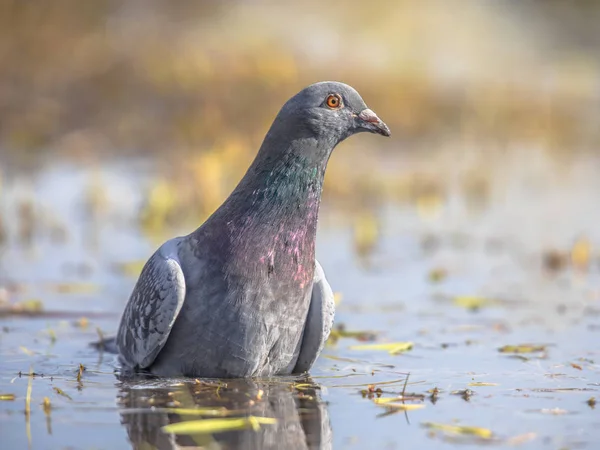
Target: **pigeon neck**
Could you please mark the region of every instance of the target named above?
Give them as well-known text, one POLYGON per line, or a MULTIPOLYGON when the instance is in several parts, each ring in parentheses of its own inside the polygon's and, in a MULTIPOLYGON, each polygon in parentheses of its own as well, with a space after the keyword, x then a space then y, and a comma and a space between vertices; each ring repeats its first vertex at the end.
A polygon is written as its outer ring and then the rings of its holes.
POLYGON ((276 155, 269 152, 263 147, 241 182, 210 222, 228 236, 227 240, 230 244, 230 251, 238 255, 242 269, 235 269, 255 273, 264 272, 267 277, 280 280, 302 290, 309 287, 314 271, 316 229, 325 170, 331 149, 322 148, 322 154, 317 157, 319 149, 309 146, 315 140, 292 146, 276 155), (303 152, 295 151, 301 148, 303 152))
POLYGON ((290 226, 297 222, 305 227, 316 221, 320 202, 325 170, 331 150, 311 148, 310 144, 315 144, 314 140, 291 146, 288 150, 274 155, 262 148, 247 173, 233 193, 228 201, 230 211, 244 211, 244 216, 274 224, 278 222, 290 226))

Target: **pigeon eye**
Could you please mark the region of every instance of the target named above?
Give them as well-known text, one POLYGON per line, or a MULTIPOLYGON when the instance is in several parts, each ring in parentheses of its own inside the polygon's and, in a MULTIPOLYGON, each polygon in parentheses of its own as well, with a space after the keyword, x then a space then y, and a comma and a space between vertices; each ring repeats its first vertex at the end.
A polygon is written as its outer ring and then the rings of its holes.
POLYGON ((342 104, 342 100, 340 96, 337 94, 331 94, 327 97, 326 102, 327 106, 332 109, 336 109, 340 108, 342 104))

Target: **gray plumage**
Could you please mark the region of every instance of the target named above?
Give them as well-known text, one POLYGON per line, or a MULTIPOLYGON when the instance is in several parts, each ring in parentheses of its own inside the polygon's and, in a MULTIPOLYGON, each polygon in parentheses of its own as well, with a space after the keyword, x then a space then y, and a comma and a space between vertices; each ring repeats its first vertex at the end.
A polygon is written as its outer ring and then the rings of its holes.
POLYGON ((309 371, 328 338, 333 323, 334 311, 333 293, 315 256, 315 238, 324 173, 333 148, 350 135, 364 131, 390 136, 389 129, 366 105, 355 89, 342 83, 322 82, 307 87, 287 102, 277 116, 250 168, 228 199, 202 226, 189 235, 172 239, 161 246, 145 265, 123 314, 116 341, 124 369, 145 370, 163 376, 242 377, 287 374, 309 371))

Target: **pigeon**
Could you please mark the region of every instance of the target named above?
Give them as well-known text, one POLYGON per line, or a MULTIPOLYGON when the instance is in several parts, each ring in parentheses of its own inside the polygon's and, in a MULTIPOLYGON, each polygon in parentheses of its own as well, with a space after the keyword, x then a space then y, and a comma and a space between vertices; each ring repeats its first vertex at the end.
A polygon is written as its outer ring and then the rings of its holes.
POLYGON ((306 87, 286 102, 274 120, 253 162, 235 189, 219 208, 197 229, 188 235, 174 238, 164 243, 145 264, 122 315, 116 339, 120 362, 124 371, 151 373, 157 376, 228 378, 264 377, 308 372, 321 352, 332 328, 334 316, 334 295, 321 266, 315 257, 315 244, 319 209, 326 167, 331 154, 336 145, 353 134, 368 132, 390 137, 390 129, 366 104, 354 88, 339 82, 319 82, 306 87))

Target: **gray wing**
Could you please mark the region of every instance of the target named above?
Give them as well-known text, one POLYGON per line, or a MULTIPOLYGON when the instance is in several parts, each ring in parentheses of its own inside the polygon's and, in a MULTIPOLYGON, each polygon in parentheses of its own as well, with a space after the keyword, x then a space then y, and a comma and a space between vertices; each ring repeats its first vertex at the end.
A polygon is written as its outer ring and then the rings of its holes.
POLYGON ((321 352, 330 333, 333 324, 335 311, 334 295, 330 286, 325 277, 324 271, 319 263, 315 260, 316 266, 311 301, 307 318, 303 334, 300 352, 293 373, 307 372, 312 366, 321 352))
POLYGON ((174 239, 161 246, 145 265, 136 284, 124 311, 117 335, 117 346, 123 362, 129 366, 139 368, 148 368, 153 362, 167 341, 169 334, 183 304, 186 291, 184 275, 177 256, 177 248, 178 240, 174 239))

